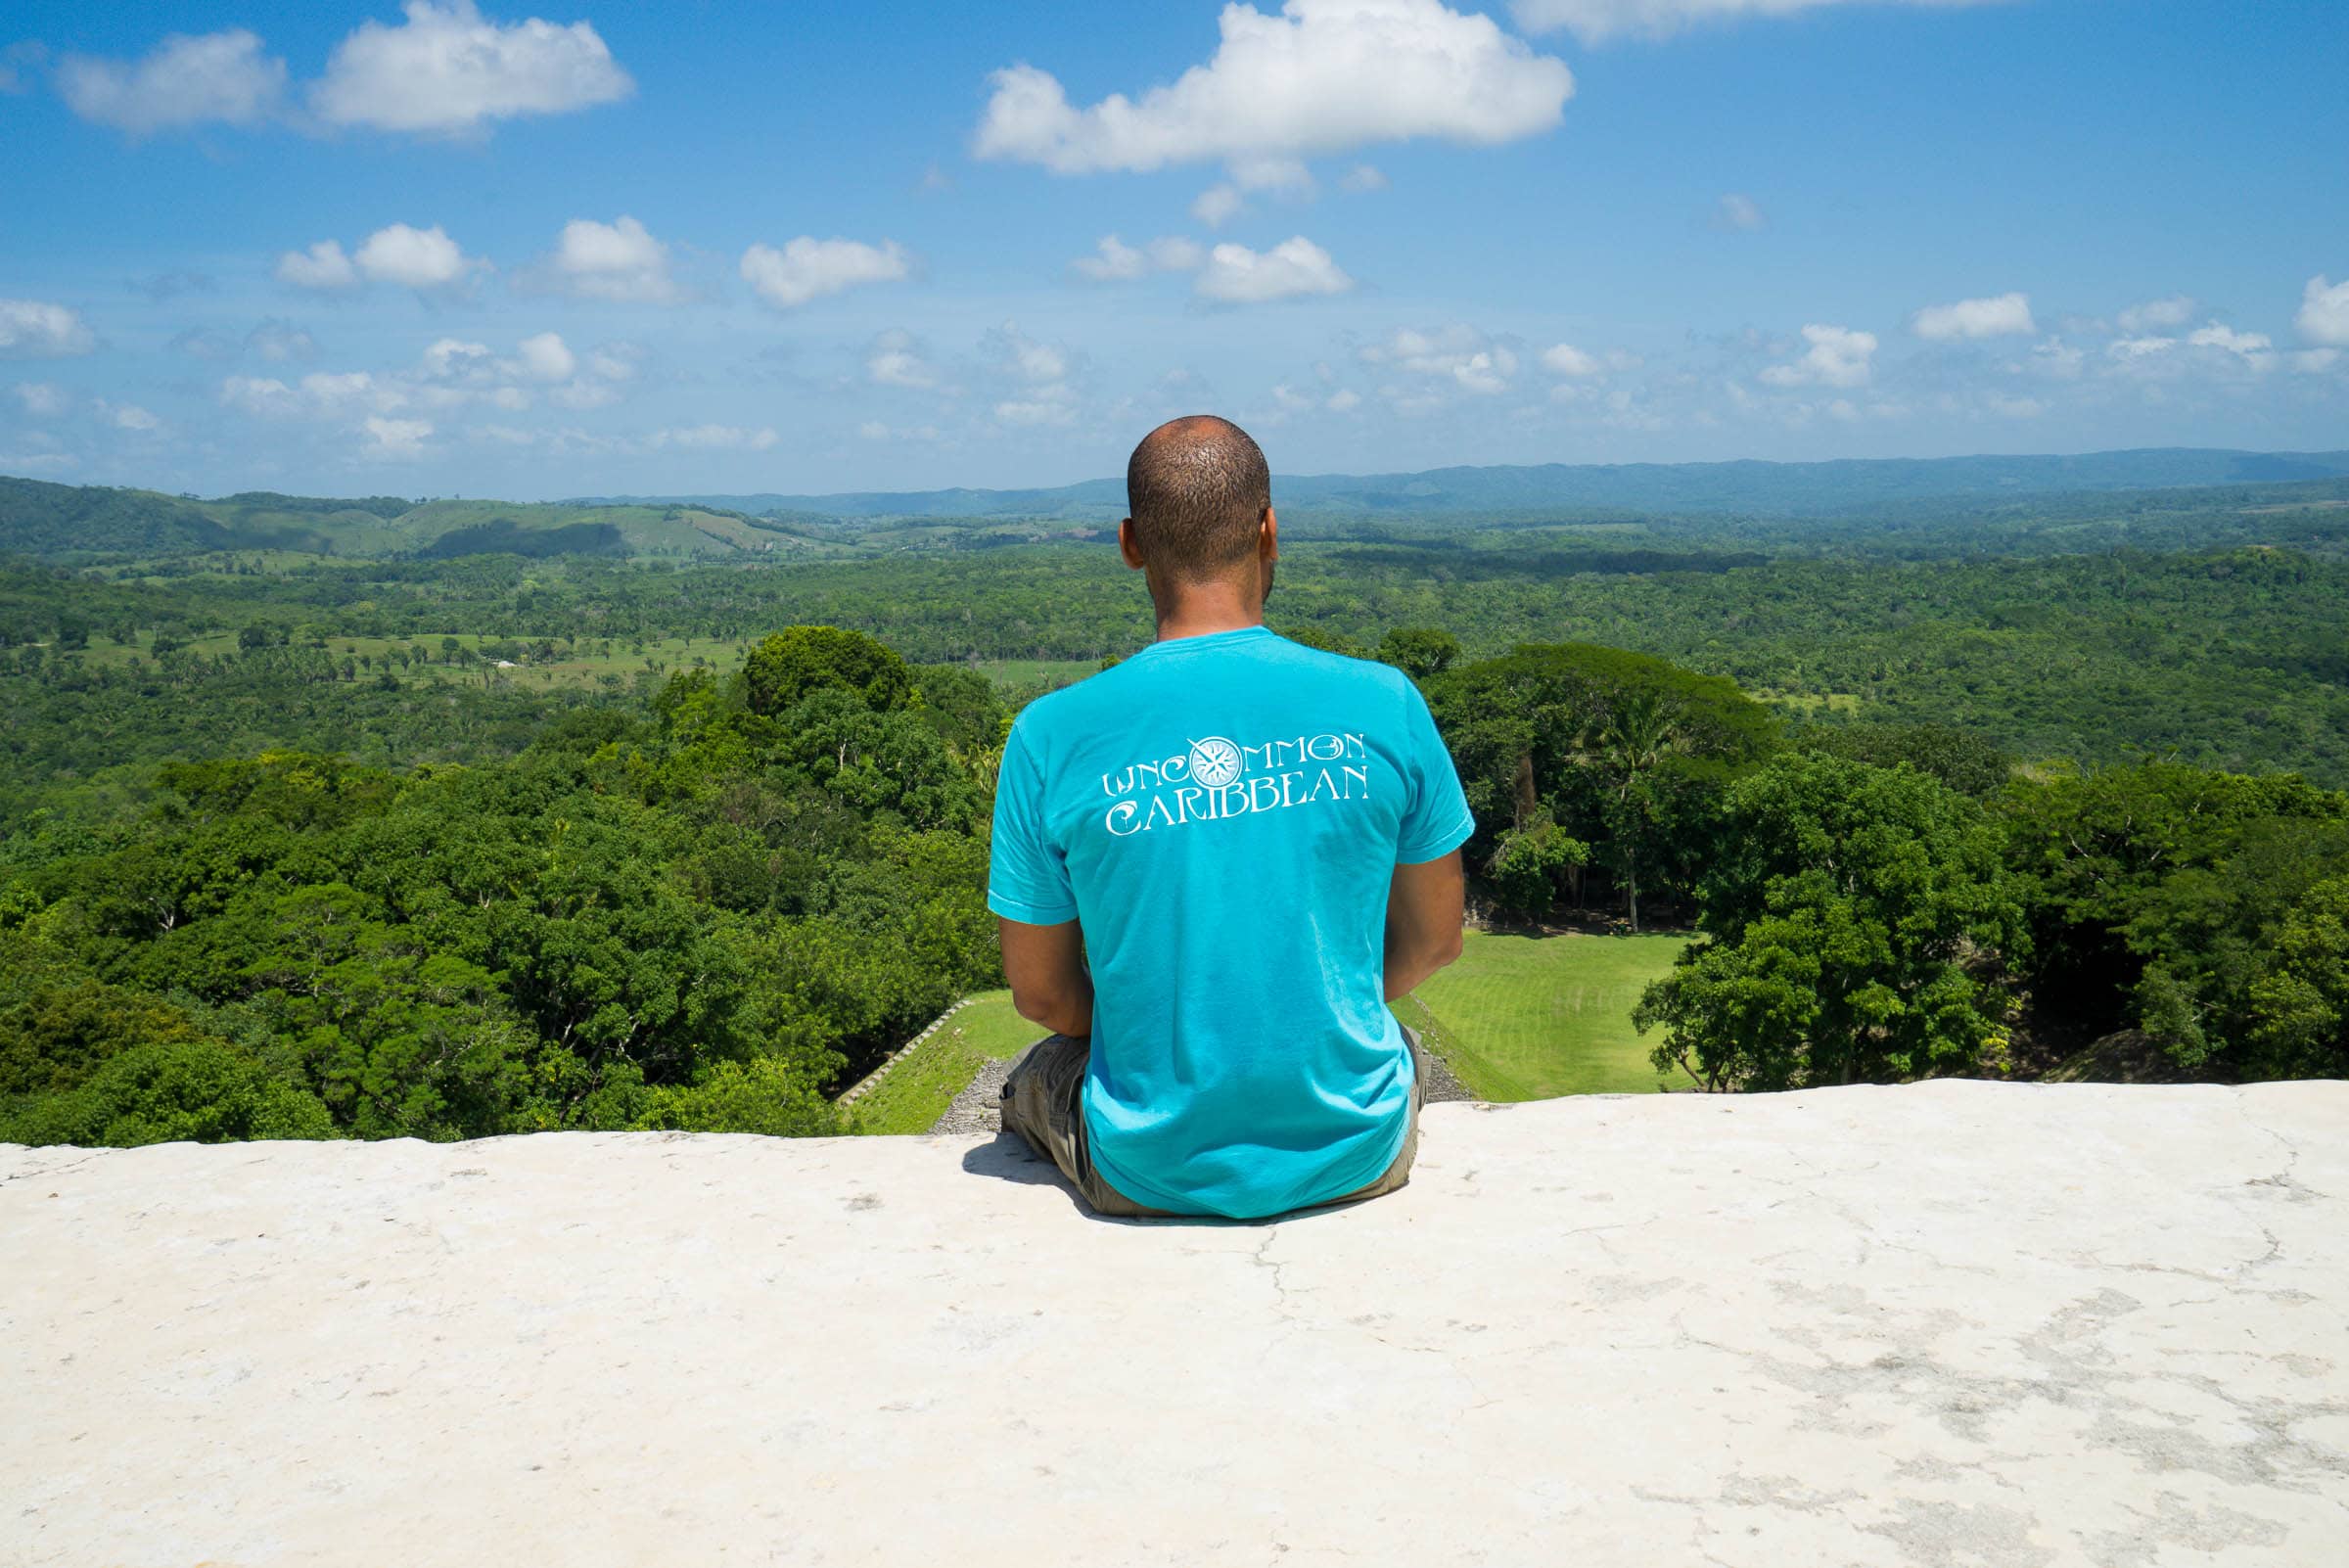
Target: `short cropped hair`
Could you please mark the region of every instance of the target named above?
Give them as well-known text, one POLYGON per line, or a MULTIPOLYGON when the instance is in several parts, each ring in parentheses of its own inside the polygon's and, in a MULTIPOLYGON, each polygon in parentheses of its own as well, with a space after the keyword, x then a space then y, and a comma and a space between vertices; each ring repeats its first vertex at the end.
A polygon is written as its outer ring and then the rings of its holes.
POLYGON ((1216 576, 1247 557, 1255 548, 1259 526, 1270 503, 1269 471, 1262 449, 1242 429, 1219 416, 1197 415, 1172 420, 1148 434, 1132 452, 1128 469, 1128 506, 1137 544, 1149 564, 1175 578, 1194 579, 1216 576))

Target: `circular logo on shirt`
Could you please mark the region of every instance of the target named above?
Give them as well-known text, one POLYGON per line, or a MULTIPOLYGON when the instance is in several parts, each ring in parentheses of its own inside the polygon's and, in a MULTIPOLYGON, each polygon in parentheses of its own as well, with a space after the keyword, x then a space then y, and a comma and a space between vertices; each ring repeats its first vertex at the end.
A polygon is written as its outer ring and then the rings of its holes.
POLYGON ((1231 784, 1241 775, 1243 764, 1240 749, 1231 741, 1221 737, 1210 737, 1193 743, 1188 756, 1189 774, 1196 783, 1212 788, 1218 788, 1231 784))

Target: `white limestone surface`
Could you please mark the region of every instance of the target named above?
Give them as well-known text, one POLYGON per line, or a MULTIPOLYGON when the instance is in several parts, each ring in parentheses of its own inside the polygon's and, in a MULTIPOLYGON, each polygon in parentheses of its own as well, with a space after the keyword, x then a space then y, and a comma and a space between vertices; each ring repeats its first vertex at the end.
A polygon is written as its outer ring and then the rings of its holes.
POLYGON ((1504 1108, 1431 1106, 1412 1185, 1373 1204, 1265 1225, 1097 1222, 1015 1144, 945 1138, 789 1142, 738 1136, 546 1135, 466 1144, 173 1146, 123 1152, 0 1149, 0 1565, 36 1565, 1210 1564, 1796 1565, 2343 1565, 2349 1546, 2349 1084, 2154 1088, 1941 1084, 1747 1098, 1585 1098, 1504 1108))

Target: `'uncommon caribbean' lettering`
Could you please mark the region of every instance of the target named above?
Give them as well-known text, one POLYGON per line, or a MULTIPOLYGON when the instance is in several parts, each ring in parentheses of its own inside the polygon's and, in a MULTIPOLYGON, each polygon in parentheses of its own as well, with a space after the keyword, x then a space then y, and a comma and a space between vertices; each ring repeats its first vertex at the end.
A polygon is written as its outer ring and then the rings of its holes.
POLYGON ((1216 735, 1188 743, 1187 748, 1162 758, 1128 764, 1122 773, 1101 775, 1103 794, 1113 802, 1105 810, 1103 825, 1115 837, 1323 804, 1367 800, 1371 794, 1364 737, 1358 733, 1324 733, 1250 744, 1216 735))

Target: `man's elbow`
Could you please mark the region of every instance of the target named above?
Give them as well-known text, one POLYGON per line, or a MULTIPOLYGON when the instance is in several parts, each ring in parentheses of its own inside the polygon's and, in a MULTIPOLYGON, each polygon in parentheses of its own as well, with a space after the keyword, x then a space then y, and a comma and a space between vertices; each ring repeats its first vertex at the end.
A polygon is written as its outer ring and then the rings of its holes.
POLYGON ((1013 994, 1014 1008, 1024 1019, 1050 1028, 1063 1009, 1062 998, 1031 989, 1014 988, 1013 994))
POLYGON ((1460 928, 1453 928, 1435 941, 1427 956, 1427 961, 1430 972, 1449 966, 1460 957, 1464 949, 1464 938, 1460 928))

